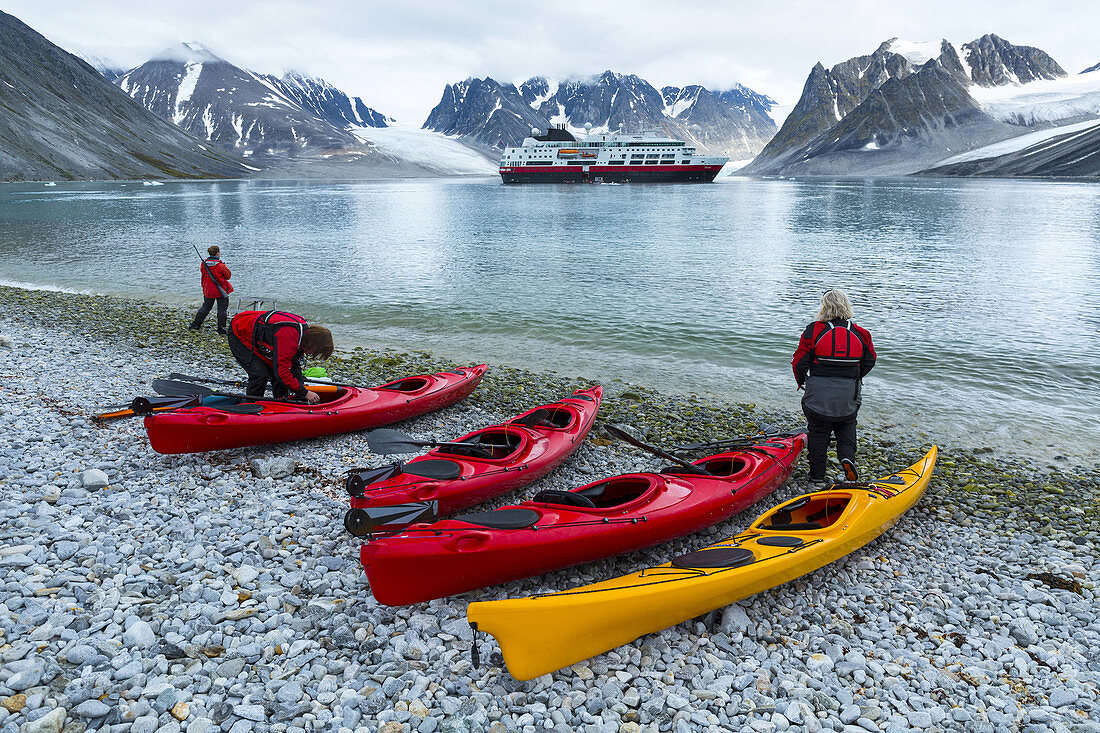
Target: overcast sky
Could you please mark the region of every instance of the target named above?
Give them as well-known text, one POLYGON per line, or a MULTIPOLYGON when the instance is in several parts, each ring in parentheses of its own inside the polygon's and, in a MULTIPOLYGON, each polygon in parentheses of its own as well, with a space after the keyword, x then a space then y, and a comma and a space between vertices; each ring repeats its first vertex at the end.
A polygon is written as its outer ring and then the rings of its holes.
POLYGON ((444 84, 477 75, 516 83, 536 74, 555 78, 599 73, 606 69, 639 75, 658 87, 696 83, 720 90, 739 82, 789 105, 796 102, 809 69, 819 60, 827 66, 869 52, 892 35, 916 42, 944 38, 959 44, 993 32, 1015 43, 1043 48, 1071 74, 1100 61, 1100 1, 926 0, 901 3, 888 0, 819 0, 767 1, 549 0, 389 0, 385 2, 346 0, 235 0, 141 0, 0 0, 0 6, 67 50, 101 55, 125 67, 136 66, 163 48, 180 41, 196 41, 237 65, 268 73, 291 67, 324 78, 385 114, 419 126, 440 98, 444 84))

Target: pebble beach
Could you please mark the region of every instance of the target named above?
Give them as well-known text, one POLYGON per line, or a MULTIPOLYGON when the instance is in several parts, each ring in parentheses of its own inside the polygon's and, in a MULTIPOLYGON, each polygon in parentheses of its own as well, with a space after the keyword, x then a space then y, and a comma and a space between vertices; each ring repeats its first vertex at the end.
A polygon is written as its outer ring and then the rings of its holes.
MULTIPOLYGON (((300 733, 304 731, 417 733, 440 731, 634 733, 641 731, 1028 731, 1100 731, 1100 594, 1097 590, 1097 530, 1100 526, 1100 464, 1075 465, 991 452, 980 445, 944 445, 926 497, 882 537, 808 576, 535 680, 520 682, 508 675, 493 637, 472 633, 464 617, 467 603, 575 587, 660 563, 741 531, 764 509, 809 490, 804 459, 787 484, 755 508, 708 530, 650 549, 424 604, 393 608, 376 603, 358 561, 359 542, 343 530, 345 472, 392 462, 368 451, 364 434, 208 454, 161 456, 150 449, 140 419, 98 423, 89 416, 149 392, 151 380, 174 371, 224 379, 241 373, 209 318, 202 333, 186 330, 192 311, 119 298, 0 288, 0 733, 172 732, 300 733)), ((614 381, 589 441, 551 475, 487 506, 518 502, 543 489, 566 489, 618 473, 657 469, 665 463, 604 435, 605 422, 624 423, 657 445, 749 434, 764 424, 800 429, 796 397, 787 411, 664 393, 614 381)), ((454 438, 590 384, 581 377, 492 366, 480 388, 461 404, 394 426, 424 439, 454 438)), ((426 353, 340 350, 325 366, 337 380, 368 384, 457 366, 426 353)), ((860 470, 877 477, 915 462, 935 439, 936 425, 919 426, 926 443, 866 424, 860 426, 860 470)))

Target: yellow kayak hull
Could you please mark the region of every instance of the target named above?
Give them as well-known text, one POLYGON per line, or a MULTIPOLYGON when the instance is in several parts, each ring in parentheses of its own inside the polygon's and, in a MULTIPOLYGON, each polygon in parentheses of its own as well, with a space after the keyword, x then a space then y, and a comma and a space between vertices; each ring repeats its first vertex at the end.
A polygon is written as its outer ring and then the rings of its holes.
POLYGON ((881 535, 921 498, 930 480, 938 452, 934 445, 920 461, 887 477, 863 484, 837 484, 829 489, 797 497, 764 513, 744 532, 660 566, 572 590, 517 599, 470 603, 467 614, 471 625, 496 637, 509 672, 518 680, 529 680, 610 650, 641 637, 730 604, 806 574, 848 554, 881 535))

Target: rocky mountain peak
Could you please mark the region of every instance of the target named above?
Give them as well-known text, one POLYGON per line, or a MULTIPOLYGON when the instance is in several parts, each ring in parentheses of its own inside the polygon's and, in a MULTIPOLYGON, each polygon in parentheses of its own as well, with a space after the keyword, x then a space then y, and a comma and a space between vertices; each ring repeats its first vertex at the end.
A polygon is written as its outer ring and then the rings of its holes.
POLYGON ((1098 63, 1088 68, 1087 68, 1080 72, 1082 74, 1090 73, 1096 71, 1100 71, 1100 63, 1098 63))
POLYGON ((1014 45, 994 34, 987 34, 962 46, 962 60, 970 70, 969 77, 975 83, 981 86, 999 86, 1007 84, 1022 84, 1041 79, 1054 79, 1066 76, 1066 72, 1045 52, 1035 47, 1014 45))

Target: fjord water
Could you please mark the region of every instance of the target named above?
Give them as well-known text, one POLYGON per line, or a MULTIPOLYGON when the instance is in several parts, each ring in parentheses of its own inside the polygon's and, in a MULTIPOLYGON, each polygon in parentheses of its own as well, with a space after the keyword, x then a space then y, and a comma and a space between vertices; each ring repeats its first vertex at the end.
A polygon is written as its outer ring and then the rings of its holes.
POLYGON ((838 286, 850 291, 858 322, 872 331, 881 361, 866 381, 862 421, 929 441, 1076 457, 1093 457, 1100 426, 1100 189, 1089 183, 986 180, 801 181, 727 178, 710 185, 502 186, 498 179, 302 182, 259 181, 62 184, 0 185, 0 281, 184 303, 198 303, 198 259, 191 245, 220 244, 241 298, 277 298, 280 306, 334 327, 339 346, 358 344, 432 351, 465 362, 505 363, 602 380, 622 379, 675 392, 692 392, 796 410, 799 403, 788 363, 800 332, 812 317, 822 290, 838 286))

